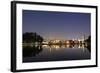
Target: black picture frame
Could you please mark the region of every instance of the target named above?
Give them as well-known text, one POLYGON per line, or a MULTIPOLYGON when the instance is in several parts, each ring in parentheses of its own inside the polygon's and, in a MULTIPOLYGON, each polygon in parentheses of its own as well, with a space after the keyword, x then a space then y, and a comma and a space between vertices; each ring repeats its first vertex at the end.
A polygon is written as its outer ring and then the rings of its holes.
POLYGON ((97 29, 98 25, 97 27, 98 22, 97 24, 98 20, 98 12, 97 14, 98 10, 98 7, 96 6, 82 5, 67 4, 63 4, 49 3, 38 2, 34 2, 20 1, 11 1, 11 71, 14 72, 30 71, 34 71, 47 70, 63 69, 67 69, 80 68, 96 67, 98 66, 98 59, 97 52, 98 54, 97 45, 98 47, 97 43, 98 45, 97 41, 98 39, 97 35, 98 31, 97 29), (17 18, 16 19, 17 14, 16 16, 17 11, 16 13, 17 4, 26 4, 33 5, 31 4, 40 5, 44 5, 48 6, 46 5, 55 6, 61 6, 68 7, 66 6, 71 7, 75 7, 88 8, 92 8, 96 9, 96 14, 95 12, 96 16, 95 14, 96 18, 95 21, 96 19, 95 27, 96 25, 96 36, 95 34, 96 38, 96 44, 95 42, 96 46, 96 56, 95 63, 96 61, 95 65, 89 65, 81 66, 67 67, 62 67, 50 68, 46 68, 32 69, 24 69, 18 70, 16 69, 17 65, 16 58, 17 60, 16 55, 17 57, 16 48, 17 50, 16 46, 17 42, 16 44, 16 34, 17 36, 16 31, 17 33, 16 28, 16 24, 17 26, 16 22, 17 18))

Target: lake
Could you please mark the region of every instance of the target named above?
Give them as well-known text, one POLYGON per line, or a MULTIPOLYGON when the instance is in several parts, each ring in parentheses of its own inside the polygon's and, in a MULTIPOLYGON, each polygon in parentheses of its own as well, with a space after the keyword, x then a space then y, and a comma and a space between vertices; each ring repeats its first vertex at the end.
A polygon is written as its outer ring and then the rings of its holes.
POLYGON ((31 62, 38 62, 53 61, 62 61, 67 60, 65 61, 70 60, 82 60, 91 59, 91 52, 89 46, 88 48, 83 45, 85 44, 80 44, 70 45, 66 44, 68 45, 39 45, 31 46, 23 47, 23 61, 24 63, 31 62))

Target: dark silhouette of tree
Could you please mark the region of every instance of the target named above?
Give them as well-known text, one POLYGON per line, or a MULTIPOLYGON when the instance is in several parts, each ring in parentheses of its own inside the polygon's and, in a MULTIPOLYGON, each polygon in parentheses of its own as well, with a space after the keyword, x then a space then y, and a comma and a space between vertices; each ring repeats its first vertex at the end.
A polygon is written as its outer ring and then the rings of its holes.
POLYGON ((90 53, 91 51, 91 36, 89 36, 88 39, 85 40, 85 41, 87 44, 87 46, 86 46, 90 53))
POLYGON ((43 38, 39 35, 36 36, 36 41, 38 42, 42 42, 43 40, 43 38))
POLYGON ((28 43, 29 43, 42 42, 43 41, 43 37, 42 37, 36 33, 31 32, 27 32, 23 34, 23 42, 28 43))
POLYGON ((89 46, 91 43, 91 36, 89 36, 88 39, 85 40, 85 43, 86 41, 89 46))
POLYGON ((23 42, 30 43, 35 42, 36 41, 35 36, 36 38, 36 33, 29 32, 31 33, 27 32, 23 34, 23 42))

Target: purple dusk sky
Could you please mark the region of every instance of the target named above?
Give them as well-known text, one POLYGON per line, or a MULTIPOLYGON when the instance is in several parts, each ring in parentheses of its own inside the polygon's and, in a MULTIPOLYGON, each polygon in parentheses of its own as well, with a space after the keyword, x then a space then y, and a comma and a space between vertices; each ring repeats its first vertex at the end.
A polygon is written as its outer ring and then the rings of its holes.
POLYGON ((27 10, 23 10, 23 33, 28 32, 35 32, 43 37, 43 38, 48 39, 73 39, 73 38, 75 39, 80 38, 84 35, 88 36, 91 34, 90 30, 91 32, 90 28, 91 30, 90 26, 91 28, 91 14, 89 13, 83 13, 67 12, 61 12, 45 11, 41 11, 27 10))

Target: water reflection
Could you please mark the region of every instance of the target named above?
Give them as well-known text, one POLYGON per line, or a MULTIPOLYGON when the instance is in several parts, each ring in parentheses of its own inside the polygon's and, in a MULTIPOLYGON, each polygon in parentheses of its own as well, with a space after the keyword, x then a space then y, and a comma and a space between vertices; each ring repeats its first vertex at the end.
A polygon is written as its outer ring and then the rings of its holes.
POLYGON ((40 53, 43 49, 41 45, 39 46, 31 46, 23 47, 23 57, 28 57, 35 56, 40 53))
POLYGON ((71 45, 73 44, 69 45, 68 44, 66 45, 35 45, 27 46, 23 47, 23 62, 32 62, 45 61, 49 61, 56 60, 54 61, 59 60, 66 60, 64 59, 69 60, 74 60, 85 59, 89 59, 90 58, 90 54, 91 50, 90 52, 90 46, 85 46, 85 44, 75 44, 71 45))
POLYGON ((90 46, 85 46, 84 44, 80 44, 70 45, 66 44, 68 45, 41 45, 27 46, 23 47, 23 56, 25 57, 32 56, 36 56, 36 54, 38 54, 44 50, 42 49, 49 49, 51 53, 52 50, 56 50, 65 49, 63 48, 68 49, 68 48, 75 49, 73 48, 78 49, 80 49, 78 48, 83 49, 83 52, 85 48, 86 50, 86 47, 89 51, 90 53, 90 46))
POLYGON ((79 44, 71 45, 66 44, 68 45, 42 45, 43 48, 58 48, 56 49, 65 48, 85 48, 87 47, 83 44, 77 45, 79 44))
POLYGON ((77 49, 81 48, 79 49, 83 49, 84 52, 84 49, 88 48, 87 49, 90 53, 90 46, 86 46, 83 44, 78 44, 70 45, 66 44, 68 45, 42 45, 42 48, 45 48, 50 50, 50 53, 52 49, 59 50, 64 48, 68 49, 69 48, 75 49, 73 48, 77 49))

